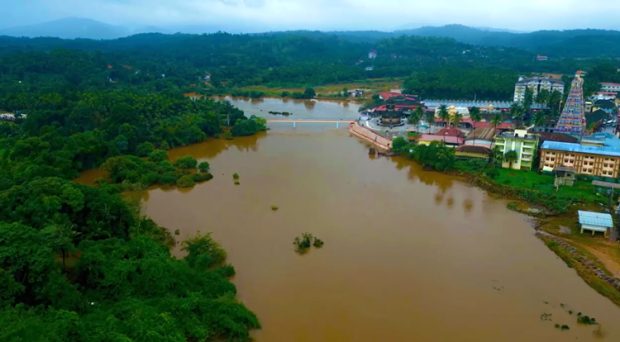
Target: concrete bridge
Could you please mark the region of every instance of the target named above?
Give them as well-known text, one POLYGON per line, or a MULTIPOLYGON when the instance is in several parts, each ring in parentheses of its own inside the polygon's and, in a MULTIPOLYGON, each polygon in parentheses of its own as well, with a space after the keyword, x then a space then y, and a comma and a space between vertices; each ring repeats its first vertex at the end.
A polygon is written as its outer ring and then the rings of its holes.
POLYGON ((266 123, 287 124, 292 124, 293 128, 298 124, 335 124, 338 129, 341 124, 345 124, 345 128, 355 120, 344 120, 338 119, 334 120, 326 119, 268 119, 266 123))

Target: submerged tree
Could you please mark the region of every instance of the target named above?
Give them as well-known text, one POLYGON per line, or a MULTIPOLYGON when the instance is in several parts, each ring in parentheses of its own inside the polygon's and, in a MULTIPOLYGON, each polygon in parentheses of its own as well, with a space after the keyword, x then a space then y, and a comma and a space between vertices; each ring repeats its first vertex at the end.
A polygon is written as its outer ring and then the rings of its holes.
POLYGON ((509 163, 509 168, 512 168, 514 161, 515 163, 518 159, 518 155, 517 151, 513 150, 510 150, 504 154, 503 161, 509 163))
POLYGON ((311 247, 320 248, 324 245, 323 241, 309 233, 303 233, 302 235, 295 238, 293 242, 295 247, 295 251, 300 254, 305 254, 311 247))

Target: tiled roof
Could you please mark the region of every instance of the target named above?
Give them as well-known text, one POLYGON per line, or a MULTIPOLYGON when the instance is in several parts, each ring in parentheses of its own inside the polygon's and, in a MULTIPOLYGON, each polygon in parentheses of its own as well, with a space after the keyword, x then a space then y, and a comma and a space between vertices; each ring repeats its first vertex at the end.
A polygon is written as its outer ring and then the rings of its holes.
POLYGON ((496 131, 493 127, 478 127, 473 130, 467 135, 467 139, 470 140, 491 140, 495 137, 496 131))
POLYGON ((550 132, 532 132, 539 135, 543 141, 553 141, 571 143, 578 143, 579 139, 575 137, 567 134, 550 132))
POLYGON ((443 128, 436 132, 435 135, 446 136, 453 136, 464 137, 464 133, 460 130, 456 128, 452 127, 448 127, 450 128, 443 128))
POLYGON ((383 100, 387 100, 393 97, 403 96, 403 94, 394 92, 382 92, 378 94, 380 95, 380 96, 383 100))
POLYGON ((468 153, 487 154, 491 154, 492 150, 489 148, 484 146, 472 145, 464 145, 457 147, 457 152, 468 153))
POLYGON ((452 144, 461 145, 464 143, 464 139, 461 137, 451 136, 447 136, 431 134, 423 134, 419 139, 418 141, 426 141, 430 142, 435 141, 439 141, 444 142, 448 144, 452 144))

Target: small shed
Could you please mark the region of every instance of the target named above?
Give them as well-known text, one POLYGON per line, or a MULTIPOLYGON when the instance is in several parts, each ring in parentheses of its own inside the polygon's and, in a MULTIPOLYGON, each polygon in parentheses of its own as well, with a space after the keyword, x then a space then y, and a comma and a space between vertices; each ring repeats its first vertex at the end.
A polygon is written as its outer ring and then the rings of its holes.
POLYGON ((579 210, 578 213, 579 218, 579 222, 581 226, 581 234, 586 230, 591 231, 593 236, 597 232, 603 232, 606 237, 609 230, 614 227, 613 220, 611 215, 607 213, 602 213, 585 211, 579 210))
POLYGON ((576 178, 576 170, 571 167, 562 166, 558 166, 553 169, 554 176, 555 174, 554 184, 557 190, 561 186, 573 186, 576 178))

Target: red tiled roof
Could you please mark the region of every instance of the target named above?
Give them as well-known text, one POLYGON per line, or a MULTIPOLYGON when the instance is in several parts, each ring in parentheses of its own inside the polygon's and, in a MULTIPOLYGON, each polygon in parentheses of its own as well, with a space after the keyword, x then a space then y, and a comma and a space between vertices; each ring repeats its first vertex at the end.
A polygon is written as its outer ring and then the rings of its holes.
POLYGON ((402 95, 402 94, 394 92, 382 92, 378 94, 384 100, 388 100, 393 97, 403 96, 402 95))
MULTIPOLYGON (((394 104, 394 110, 398 111, 403 110, 412 110, 416 109, 419 105, 394 104)), ((378 106, 373 108, 373 111, 378 112, 384 111, 388 111, 387 106, 388 105, 380 105, 378 106)))
POLYGON ((464 143, 464 139, 462 137, 452 136, 447 136, 432 134, 424 134, 417 140, 420 141, 439 141, 444 142, 447 144, 452 144, 461 145, 464 143))
POLYGON ((487 140, 492 141, 496 133, 496 130, 492 127, 478 127, 471 131, 470 132, 467 137, 468 140, 487 140))
MULTIPOLYGON (((493 128, 495 127, 493 123, 492 122, 484 121, 485 122, 481 121, 480 122, 476 122, 473 126, 475 127, 473 128, 493 128)), ((511 123, 507 122, 503 122, 499 124, 498 124, 496 128, 500 130, 507 129, 513 129, 514 127, 515 126, 511 123)))
POLYGON ((445 136, 449 136, 464 137, 464 133, 460 130, 456 128, 452 127, 448 127, 450 128, 443 128, 439 130, 439 131, 435 133, 436 135, 445 136))

